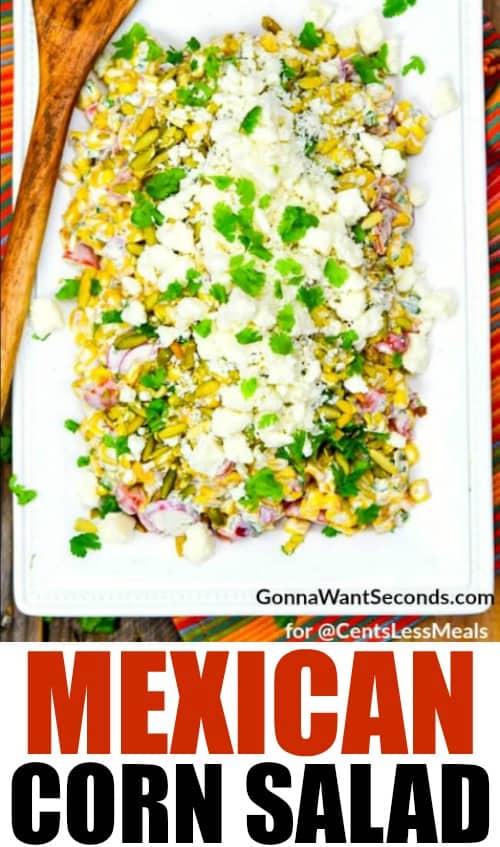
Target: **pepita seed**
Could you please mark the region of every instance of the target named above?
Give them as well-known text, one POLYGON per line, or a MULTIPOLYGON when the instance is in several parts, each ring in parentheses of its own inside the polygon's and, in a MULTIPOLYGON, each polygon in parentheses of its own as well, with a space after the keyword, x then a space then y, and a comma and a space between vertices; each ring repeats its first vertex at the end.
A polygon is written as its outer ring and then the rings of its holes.
POLYGON ((158 128, 153 128, 146 131, 143 135, 138 138, 133 147, 134 152, 138 153, 148 148, 156 142, 160 136, 160 132, 158 128))

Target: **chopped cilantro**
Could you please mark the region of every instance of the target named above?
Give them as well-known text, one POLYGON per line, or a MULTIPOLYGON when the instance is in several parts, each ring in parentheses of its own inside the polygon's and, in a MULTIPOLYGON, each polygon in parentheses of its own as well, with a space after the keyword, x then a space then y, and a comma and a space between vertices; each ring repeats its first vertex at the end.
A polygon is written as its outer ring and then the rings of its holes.
POLYGON ((356 72, 359 76, 364 84, 377 83, 381 81, 379 71, 390 72, 387 64, 388 54, 388 46, 385 42, 376 54, 368 56, 364 55, 360 55, 354 56, 351 60, 356 72))
POLYGON ((426 67, 425 62, 421 56, 417 55, 413 55, 408 63, 403 67, 402 72, 403 77, 407 75, 412 71, 416 71, 421 75, 425 73, 426 67))
POLYGON ((260 419, 257 426, 261 429, 269 428, 271 426, 275 425, 279 420, 279 416, 274 413, 268 413, 270 414, 263 415, 260 419))
POLYGON ((146 416, 147 424, 151 432, 155 433, 164 427, 164 419, 167 409, 167 405, 165 400, 161 398, 158 398, 151 401, 146 407, 146 416))
POLYGON ((326 537, 331 538, 337 537, 340 533, 332 527, 328 526, 327 526, 322 530, 322 534, 326 537))
POLYGON ((228 302, 228 294, 227 290, 223 285, 218 283, 214 283, 211 287, 209 292, 211 296, 219 302, 219 303, 224 304, 228 302))
POLYGON ((12 475, 9 480, 9 489, 15 496, 19 505, 22 506, 26 505, 33 501, 37 497, 37 493, 35 490, 29 489, 17 482, 17 475, 12 475))
POLYGON ((275 298, 279 299, 283 299, 283 290, 282 285, 280 280, 275 280, 274 285, 274 294, 275 298))
POLYGON ((12 460, 12 428, 2 425, 0 427, 0 461, 3 463, 10 463, 12 460))
POLYGON ((381 511, 381 507, 375 504, 373 504, 366 508, 360 508, 356 510, 356 515, 359 525, 364 526, 372 524, 378 517, 381 511))
POLYGON ((277 322, 279 329, 286 333, 290 332, 293 328, 295 324, 295 316, 292 304, 287 304, 281 308, 277 315, 277 322))
POLYGON ((359 223, 353 229, 353 237, 355 242, 359 244, 360 243, 365 243, 368 234, 359 223))
POLYGON ((344 350, 348 351, 352 349, 353 345, 359 338, 358 333, 354 330, 348 330, 340 335, 341 342, 341 346, 344 350))
POLYGON ((157 208, 145 195, 138 191, 134 191, 134 198, 135 204, 132 208, 131 220, 134 225, 142 229, 163 223, 165 217, 157 208))
POLYGON ((187 173, 185 169, 181 168, 174 168, 157 173, 145 182, 145 190, 150 197, 156 200, 163 200, 178 193, 180 189, 180 183, 185 178, 187 173))
POLYGON ((324 295, 322 287, 318 285, 309 287, 303 286, 299 288, 297 295, 297 299, 305 305, 310 312, 319 306, 324 302, 324 295))
POLYGON ((207 338, 211 334, 212 330, 212 321, 209 319, 205 319, 198 322, 193 328, 195 333, 199 336, 203 338, 207 338))
POLYGON ((254 377, 242 380, 240 387, 241 392, 244 399, 250 399, 254 395, 256 391, 258 386, 258 379, 254 377))
POLYGON ((160 58, 164 56, 164 51, 159 44, 149 37, 145 40, 147 41, 148 49, 146 56, 147 61, 155 61, 160 58))
POLYGON ((293 81, 298 76, 298 72, 293 68, 283 59, 281 59, 281 67, 280 76, 281 84, 283 88, 288 89, 293 81))
POLYGON ((217 80, 220 70, 221 62, 221 58, 214 52, 210 52, 207 57, 205 61, 204 68, 204 72, 208 78, 213 80, 217 80))
POLYGON ((116 513, 121 511, 115 496, 113 495, 106 495, 100 499, 99 511, 99 515, 102 520, 107 514, 112 513, 116 513))
POLYGON ((259 208, 263 210, 268 209, 272 201, 272 198, 270 194, 266 194, 261 197, 258 204, 259 208))
POLYGON ((231 186, 234 181, 232 177, 215 175, 210 178, 213 182, 218 190, 225 190, 231 186))
POLYGON ((231 276, 233 283, 250 296, 256 297, 262 290, 266 281, 266 277, 264 273, 255 269, 252 263, 234 268, 231 272, 231 276))
POLYGON ((169 302, 173 301, 182 297, 184 293, 184 287, 182 283, 178 281, 174 281, 168 285, 167 289, 162 293, 160 297, 160 301, 169 302))
POLYGON ((236 188, 240 201, 244 206, 251 205, 255 201, 256 195, 256 188, 254 182, 249 179, 242 178, 237 181, 236 188))
POLYGON ((303 271, 303 267, 299 263, 294 260, 290 258, 291 259, 280 259, 276 261, 275 267, 278 272, 283 276, 294 275, 300 275, 303 271))
POLYGON ((349 271, 338 263, 333 258, 329 258, 326 263, 324 271, 326 277, 332 286, 339 288, 343 286, 349 277, 349 271))
POLYGON ((101 549, 101 543, 97 535, 93 533, 83 533, 75 536, 70 539, 70 549, 72 554, 80 558, 85 558, 89 550, 97 550, 101 549))
POLYGON ((188 88, 178 89, 177 92, 177 100, 183 105, 195 107, 203 107, 210 101, 214 93, 214 89, 204 82, 201 81, 196 83, 192 83, 188 88))
POLYGON ((307 140, 305 146, 304 151, 305 149, 305 155, 309 158, 311 158, 315 151, 317 147, 319 139, 316 137, 312 137, 307 140))
POLYGON ((390 18, 401 15, 406 12, 408 8, 416 5, 417 0, 384 0, 383 13, 384 17, 390 18))
POLYGON ((243 345, 247 345, 256 343, 262 340, 262 336, 259 331, 250 327, 248 327, 243 329, 236 334, 236 338, 238 342, 243 345))
POLYGON ((270 338, 270 347, 273 352, 278 355, 289 355, 293 349, 293 342, 290 336, 283 332, 278 333, 273 333, 270 338))
POLYGON ((80 424, 76 421, 71 419, 67 419, 64 423, 65 428, 70 431, 70 432, 75 433, 79 430, 80 424))
POLYGON ((260 500, 267 499, 274 501, 278 501, 282 500, 284 493, 282 484, 276 479, 272 470, 266 467, 259 470, 248 479, 245 484, 245 490, 248 500, 248 504, 252 508, 257 508, 260 500))
POLYGON ((360 352, 355 352, 354 357, 347 369, 348 374, 349 376, 360 375, 363 371, 364 363, 364 359, 360 352))
POLYGON ((342 497, 352 497, 357 495, 359 491, 359 481, 369 468, 370 464, 366 461, 361 461, 356 463, 350 473, 346 473, 343 468, 335 464, 332 467, 335 485, 335 489, 337 494, 342 497))
POLYGON ((261 106, 256 106, 247 113, 242 122, 240 126, 240 131, 245 134, 250 135, 254 132, 262 116, 263 110, 261 106))
POLYGON ((67 300, 74 299, 78 296, 80 285, 80 280, 71 278, 73 279, 64 279, 63 284, 59 289, 55 295, 57 299, 62 300, 67 300))
POLYGON ((315 24, 312 22, 306 22, 299 36, 299 41, 302 48, 309 50, 314 50, 322 44, 324 40, 324 36, 317 30, 315 24))
POLYGON ((77 460, 77 467, 81 468, 89 466, 90 462, 90 458, 91 457, 82 455, 83 456, 78 457, 77 460))
POLYGON ((103 324, 118 323, 122 323, 122 315, 120 311, 116 310, 112 310, 101 313, 101 320, 103 324))
POLYGON ((397 369, 401 369, 403 366, 403 354, 399 352, 398 353, 394 353, 392 357, 392 363, 393 367, 397 369))
POLYGON ((200 41, 194 36, 190 38, 186 44, 186 49, 190 52, 194 52, 198 51, 201 47, 200 41))
POLYGON ((105 447, 115 450, 117 459, 121 456, 131 452, 128 443, 128 436, 119 436, 115 437, 109 434, 105 434, 103 437, 103 443, 105 447))
POLYGON ((179 51, 172 47, 167 50, 166 58, 168 63, 174 65, 178 65, 182 63, 184 58, 184 55, 182 51, 179 51))
POLYGON ((306 442, 306 432, 301 430, 294 434, 292 443, 278 449, 277 454, 278 458, 284 459, 302 476, 304 469, 304 450, 306 442))
POLYGON ((238 215, 235 214, 227 204, 220 202, 215 205, 213 213, 214 225, 217 231, 225 237, 228 242, 235 242, 236 234, 239 223, 238 215))
POLYGON ((319 219, 314 215, 307 213, 303 207, 299 206, 287 206, 284 212, 280 223, 278 229, 279 234, 285 243, 294 243, 302 239, 306 234, 308 229, 312 227, 318 227, 319 223, 319 219))
POLYGON ((139 381, 141 385, 148 389, 157 390, 166 384, 167 374, 164 368, 160 367, 161 368, 145 373, 141 376, 139 381))
POLYGON ((113 59, 123 58, 128 60, 132 59, 137 45, 148 38, 147 31, 143 25, 138 23, 134 23, 129 31, 122 36, 118 41, 112 42, 113 46, 117 48, 113 55, 113 59))

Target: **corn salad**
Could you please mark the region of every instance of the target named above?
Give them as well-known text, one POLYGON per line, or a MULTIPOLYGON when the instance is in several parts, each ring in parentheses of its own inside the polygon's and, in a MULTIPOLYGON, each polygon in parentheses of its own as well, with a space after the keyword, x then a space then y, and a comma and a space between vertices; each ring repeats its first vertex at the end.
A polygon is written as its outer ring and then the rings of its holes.
POLYGON ((264 17, 261 35, 228 34, 202 46, 194 37, 181 49, 159 45, 138 23, 100 59, 78 101, 91 126, 71 134, 73 160, 62 172, 73 193, 61 228, 65 257, 79 272, 60 282, 59 299, 77 298, 70 320, 77 347, 74 388, 85 410, 79 428, 89 452, 82 460, 82 485, 91 513, 76 523, 78 529, 117 542, 136 529, 174 536, 177 553, 198 562, 215 552, 215 537, 232 541, 283 527, 285 554, 292 554, 315 524, 328 536, 391 531, 406 521, 414 504, 429 499, 428 483, 411 475, 419 454, 414 442, 415 423, 426 411, 410 380, 427 364, 427 338, 436 317, 447 308, 443 297, 426 289, 409 237, 418 192, 406 186, 408 158, 422 152, 430 126, 427 116, 408 101, 398 100, 391 51, 377 19, 370 15, 356 27, 334 34, 309 21, 297 36, 285 30, 274 19, 264 17))

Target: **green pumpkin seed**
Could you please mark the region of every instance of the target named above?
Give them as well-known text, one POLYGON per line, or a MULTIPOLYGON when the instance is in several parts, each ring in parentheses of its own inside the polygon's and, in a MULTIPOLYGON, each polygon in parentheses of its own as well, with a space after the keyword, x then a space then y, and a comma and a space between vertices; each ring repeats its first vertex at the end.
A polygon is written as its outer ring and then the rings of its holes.
POLYGON ((130 166, 133 171, 137 173, 144 172, 155 155, 155 148, 152 146, 140 153, 131 161, 130 166))
POLYGON ((177 478, 177 470, 174 468, 170 468, 165 477, 161 489, 161 499, 166 499, 169 495, 173 489, 177 478))
POLYGON ((120 350, 134 349, 148 342, 149 338, 138 330, 130 330, 117 338, 114 343, 115 349, 120 350))
POLYGON ((159 137, 160 133, 159 128, 151 128, 138 138, 133 147, 134 152, 141 152, 155 143, 159 137))

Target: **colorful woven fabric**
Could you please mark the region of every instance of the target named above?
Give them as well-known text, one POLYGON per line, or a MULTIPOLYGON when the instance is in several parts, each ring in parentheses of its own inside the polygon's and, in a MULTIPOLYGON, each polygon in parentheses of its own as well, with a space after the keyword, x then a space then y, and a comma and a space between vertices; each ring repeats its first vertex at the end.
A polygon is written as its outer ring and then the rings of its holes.
MULTIPOLYGON (((485 19, 485 69, 487 96, 486 111, 489 172, 489 223, 491 274, 491 301, 494 461, 496 565, 500 573, 500 38, 489 21, 485 19)), ((1 188, 0 197, 1 227, 0 231, 2 256, 5 249, 12 216, 11 194, 12 190, 12 125, 14 52, 12 20, 12 0, 0 0, 1 68, 1 188)), ((187 617, 174 619, 182 638, 191 641, 277 641, 286 639, 285 620, 269 617, 219 618, 187 617)), ((311 641, 319 637, 318 628, 326 623, 347 624, 347 630, 357 627, 370 627, 374 633, 377 625, 385 631, 370 640, 384 640, 386 628, 393 626, 396 632, 419 621, 418 617, 377 617, 351 616, 347 617, 299 617, 296 621, 297 626, 311 626, 311 641)))

